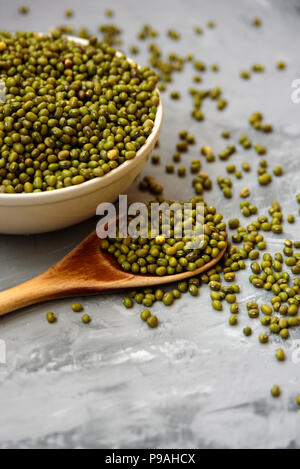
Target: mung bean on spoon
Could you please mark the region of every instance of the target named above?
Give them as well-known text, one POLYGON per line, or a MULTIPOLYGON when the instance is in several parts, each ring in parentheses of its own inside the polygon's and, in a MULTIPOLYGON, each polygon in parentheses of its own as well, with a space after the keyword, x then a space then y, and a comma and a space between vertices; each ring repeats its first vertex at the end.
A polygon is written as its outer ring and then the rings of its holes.
POLYGON ((0 317, 22 308, 47 301, 78 296, 84 296, 103 293, 111 293, 124 290, 155 286, 180 281, 200 274, 210 269, 221 260, 226 250, 227 244, 217 257, 194 271, 188 271, 178 274, 161 277, 154 275, 137 275, 123 271, 118 264, 114 257, 99 248, 100 241, 95 231, 78 246, 60 261, 45 272, 29 281, 0 293, 0 317))

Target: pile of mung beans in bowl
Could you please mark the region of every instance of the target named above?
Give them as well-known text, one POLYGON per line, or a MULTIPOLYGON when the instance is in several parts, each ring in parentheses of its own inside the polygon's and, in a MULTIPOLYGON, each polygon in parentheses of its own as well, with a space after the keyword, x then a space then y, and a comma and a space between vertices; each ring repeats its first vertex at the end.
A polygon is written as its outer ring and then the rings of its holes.
POLYGON ((0 226, 0 234, 32 234, 52 231, 70 226, 95 215, 98 204, 105 202, 113 202, 120 193, 125 193, 142 171, 158 139, 162 120, 162 105, 157 86, 158 77, 148 66, 140 67, 121 53, 92 37, 88 40, 63 36, 61 32, 54 30, 50 35, 20 32, 13 34, 4 31, 0 32, 0 220, 6 220, 0 226))

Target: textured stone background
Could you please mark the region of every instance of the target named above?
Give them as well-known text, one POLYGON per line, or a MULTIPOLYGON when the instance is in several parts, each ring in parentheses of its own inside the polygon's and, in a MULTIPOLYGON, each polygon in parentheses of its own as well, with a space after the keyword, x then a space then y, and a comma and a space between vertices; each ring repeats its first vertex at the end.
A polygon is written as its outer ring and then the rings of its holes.
MULTIPOLYGON (((299 447, 300 413, 295 404, 295 398, 300 392, 300 365, 297 352, 300 336, 295 334, 284 346, 290 359, 284 365, 275 361, 274 353, 279 341, 273 338, 271 344, 265 347, 258 344, 257 337, 263 327, 253 320, 254 335, 246 340, 241 330, 250 323, 244 306, 248 300, 266 301, 270 296, 251 288, 245 271, 238 276, 242 291, 239 300, 241 306, 240 325, 235 328, 228 326, 228 311, 220 313, 211 310, 208 289, 203 286, 199 299, 185 297, 170 309, 157 305, 153 308, 162 322, 158 330, 150 330, 139 319, 140 307, 124 311, 121 295, 81 299, 94 321, 87 327, 80 323, 80 317, 70 311, 71 300, 36 306, 11 315, 0 321, 0 339, 7 343, 7 366, 0 365, 0 447, 75 448, 83 447, 122 448, 252 448, 299 447), (59 317, 58 323, 50 327, 45 321, 45 313, 52 309, 59 317), (282 386, 283 394, 278 401, 268 395, 274 383, 282 386)), ((154 174, 166 188, 166 196, 179 199, 189 198, 192 193, 189 179, 179 180, 164 174, 163 167, 174 151, 178 131, 187 127, 197 138, 197 144, 184 159, 188 161, 198 157, 200 145, 212 145, 216 153, 224 148, 227 142, 221 139, 220 132, 225 128, 231 131, 234 143, 245 131, 255 142, 267 145, 270 168, 282 162, 286 173, 268 188, 258 187, 255 175, 259 160, 254 151, 239 150, 231 161, 238 165, 247 158, 252 164, 252 172, 246 178, 252 193, 251 200, 259 206, 259 213, 264 215, 273 198, 281 200, 285 215, 298 212, 295 195, 300 189, 299 178, 300 106, 291 103, 291 81, 300 77, 299 47, 300 33, 300 1, 258 0, 184 0, 115 0, 107 1, 35 0, 17 1, 0 0, 0 28, 45 31, 51 26, 64 23, 63 11, 71 6, 77 13, 70 24, 88 27, 92 30, 105 21, 104 8, 111 7, 118 12, 114 21, 124 29, 125 49, 135 40, 139 26, 147 22, 156 27, 161 33, 157 41, 165 52, 192 53, 209 64, 216 62, 220 65, 220 73, 204 73, 203 87, 221 86, 230 106, 220 114, 211 102, 205 103, 206 121, 198 124, 189 117, 191 102, 187 90, 195 73, 189 65, 182 74, 178 74, 169 89, 180 89, 183 97, 176 103, 164 95, 165 116, 159 152, 163 160, 161 168, 147 167, 144 174, 154 174), (260 135, 248 127, 247 118, 255 110, 261 110, 276 130, 272 135, 260 135), (239 79, 239 71, 255 62, 265 63, 266 73, 253 75, 249 82, 239 79), (205 29, 203 36, 194 36, 194 25, 204 26, 211 18, 218 26, 213 30, 205 29), (164 34, 170 26, 182 33, 182 40, 174 43, 164 34), (22 3, 31 6, 30 16, 20 16, 16 10, 22 3), (255 15, 263 18, 263 27, 255 29, 250 22, 255 15), (275 69, 276 62, 282 59, 288 63, 287 71, 280 72, 275 69)), ((26 237, 0 236, 0 289, 5 289, 38 274, 58 260, 95 228, 95 219, 55 234, 26 237)), ((207 201, 216 205, 227 218, 239 214, 239 191, 245 184, 245 179, 235 183, 234 198, 230 201, 224 199, 216 184, 213 191, 207 194, 207 201)), ((282 239, 299 237, 299 217, 295 225, 286 225, 282 237, 267 235, 268 249, 274 251, 282 249, 282 239)), ((204 164, 212 176, 225 175, 225 163, 218 162, 211 166, 204 164)), ((130 191, 131 200, 142 199, 136 185, 130 191)), ((146 63, 146 44, 141 44, 140 63, 146 63)))

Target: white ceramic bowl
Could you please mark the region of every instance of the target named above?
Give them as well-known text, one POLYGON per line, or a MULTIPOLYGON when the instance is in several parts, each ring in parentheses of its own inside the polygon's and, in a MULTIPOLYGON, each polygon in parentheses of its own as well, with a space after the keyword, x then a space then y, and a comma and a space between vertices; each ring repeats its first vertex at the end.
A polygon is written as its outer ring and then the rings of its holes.
POLYGON ((120 194, 124 194, 142 171, 158 139, 162 121, 163 111, 162 104, 160 99, 153 130, 145 144, 137 153, 134 159, 127 161, 120 166, 101 178, 96 178, 79 185, 48 192, 27 194, 0 194, 0 233, 20 235, 29 234, 35 234, 59 230, 83 221, 95 215, 97 206, 103 202, 114 202, 120 194))

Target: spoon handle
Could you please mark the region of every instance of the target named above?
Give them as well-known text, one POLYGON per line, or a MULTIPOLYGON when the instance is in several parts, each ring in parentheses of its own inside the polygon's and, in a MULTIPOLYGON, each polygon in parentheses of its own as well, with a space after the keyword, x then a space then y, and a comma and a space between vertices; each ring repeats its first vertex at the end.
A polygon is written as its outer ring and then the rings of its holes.
POLYGON ((4 291, 0 292, 0 316, 2 316, 13 311, 15 311, 24 307, 44 302, 58 298, 62 298, 71 295, 74 290, 68 283, 68 286, 59 280, 51 277, 46 271, 45 273, 24 283, 4 291))
POLYGON ((4 291, 0 293, 0 317, 6 314, 24 307, 35 304, 41 301, 45 301, 48 299, 52 299, 54 294, 55 290, 52 285, 44 283, 38 278, 36 278, 17 286, 4 291))
POLYGON ((88 268, 86 264, 81 260, 86 258, 83 254, 84 248, 89 248, 94 247, 96 240, 95 233, 86 239, 83 243, 55 265, 43 273, 36 277, 19 285, 4 291, 0 292, 0 316, 4 315, 22 308, 28 306, 56 299, 69 297, 77 295, 89 293, 92 289, 91 282, 88 281, 83 274, 88 268))
POLYGON ((96 294, 113 291, 122 288, 122 282, 119 283, 115 271, 111 272, 109 261, 105 257, 101 257, 99 253, 99 240, 95 232, 94 232, 64 258, 45 272, 38 276, 24 283, 4 291, 0 292, 0 316, 4 315, 22 308, 36 304, 56 299, 96 294))

